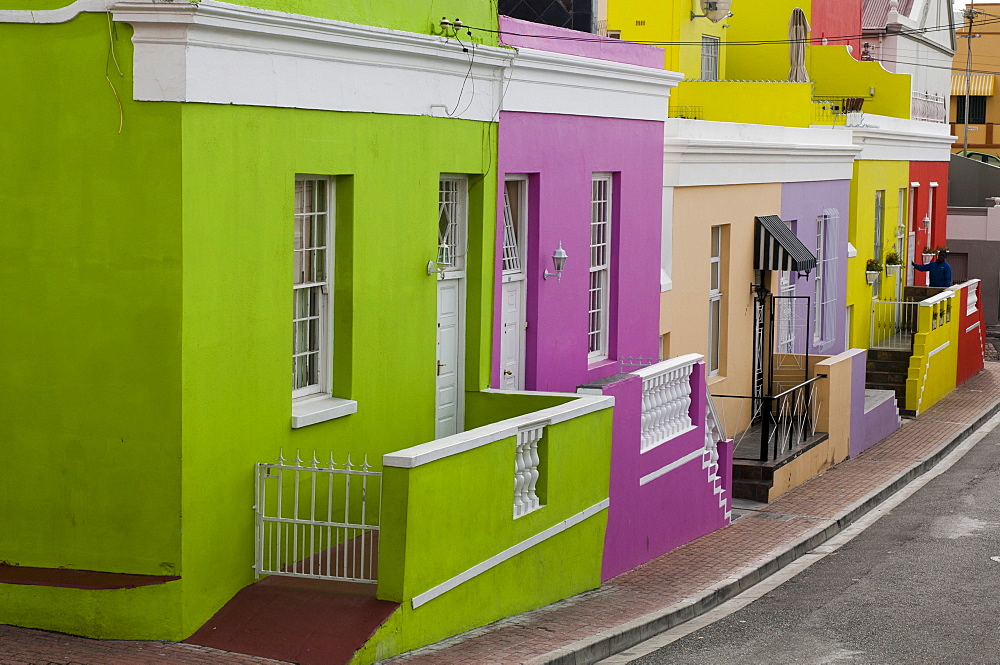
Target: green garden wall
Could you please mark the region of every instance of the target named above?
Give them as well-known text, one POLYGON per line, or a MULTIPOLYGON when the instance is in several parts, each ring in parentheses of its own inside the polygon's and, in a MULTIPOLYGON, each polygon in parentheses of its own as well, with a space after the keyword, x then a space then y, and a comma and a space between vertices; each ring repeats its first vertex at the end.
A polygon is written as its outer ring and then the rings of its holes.
POLYGON ((540 495, 546 505, 519 518, 512 518, 516 438, 510 437, 410 469, 386 467, 383 479, 383 519, 381 535, 379 597, 401 603, 400 609, 381 627, 353 661, 356 665, 366 664, 599 586, 607 513, 606 509, 414 609, 413 597, 608 498, 612 412, 609 408, 546 427, 540 448, 540 495))

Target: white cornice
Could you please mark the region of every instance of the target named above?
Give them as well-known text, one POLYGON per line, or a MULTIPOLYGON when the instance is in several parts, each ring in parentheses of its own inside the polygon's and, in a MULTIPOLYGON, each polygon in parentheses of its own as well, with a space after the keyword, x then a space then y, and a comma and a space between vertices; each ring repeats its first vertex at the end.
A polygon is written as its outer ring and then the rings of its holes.
POLYGON ((68 6, 49 10, 0 10, 0 23, 19 23, 52 24, 68 22, 83 12, 106 12, 113 0, 77 0, 68 6))
POLYGON ((938 123, 865 114, 863 126, 851 127, 836 127, 837 131, 851 134, 853 143, 861 149, 857 160, 898 161, 949 161, 951 150, 955 137, 950 134, 950 125, 938 123))
POLYGON ((208 0, 197 3, 123 2, 112 6, 114 18, 134 27, 135 63, 134 98, 143 101, 195 102, 409 115, 436 115, 483 121, 494 120, 497 116, 504 70, 514 56, 513 49, 458 44, 457 40, 311 17, 257 9, 208 0))
POLYGON ((510 81, 503 98, 503 110, 510 111, 665 121, 667 117, 670 90, 682 79, 683 74, 647 67, 524 48, 520 48, 509 75, 510 81))
POLYGON ((825 128, 799 128, 677 119, 667 120, 664 150, 664 186, 691 186, 806 182, 830 180, 849 180, 852 176, 853 162, 860 149, 853 145, 849 135, 832 132, 825 128))

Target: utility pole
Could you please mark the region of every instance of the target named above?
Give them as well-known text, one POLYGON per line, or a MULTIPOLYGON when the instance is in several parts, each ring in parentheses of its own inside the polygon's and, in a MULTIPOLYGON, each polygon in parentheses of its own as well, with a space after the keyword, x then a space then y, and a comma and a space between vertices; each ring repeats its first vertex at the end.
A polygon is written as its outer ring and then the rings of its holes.
POLYGON ((968 39, 967 47, 966 83, 965 90, 964 127, 963 154, 967 157, 968 149, 969 118, 970 106, 971 76, 972 44, 972 40, 976 35, 972 35, 972 30, 974 18, 978 12, 974 8, 974 0, 971 0, 963 12, 963 18, 968 21, 968 34, 962 36, 968 39))

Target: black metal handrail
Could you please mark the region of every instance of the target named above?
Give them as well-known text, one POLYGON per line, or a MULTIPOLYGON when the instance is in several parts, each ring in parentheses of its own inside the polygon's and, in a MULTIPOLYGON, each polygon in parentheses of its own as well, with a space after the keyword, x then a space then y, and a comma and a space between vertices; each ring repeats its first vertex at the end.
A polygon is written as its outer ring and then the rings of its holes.
MULTIPOLYGON (((813 393, 812 384, 827 376, 819 374, 775 395, 754 396, 736 395, 712 395, 713 398, 747 399, 760 402, 760 439, 758 460, 763 462, 777 459, 780 453, 790 449, 804 441, 803 435, 807 428, 811 428, 815 414, 811 413, 813 393), (793 407, 791 412, 783 414, 780 401, 802 389, 806 393, 802 403, 804 410, 800 411, 793 407), (773 406, 779 404, 776 412, 773 406)), ((738 456, 737 459, 753 459, 738 456)))

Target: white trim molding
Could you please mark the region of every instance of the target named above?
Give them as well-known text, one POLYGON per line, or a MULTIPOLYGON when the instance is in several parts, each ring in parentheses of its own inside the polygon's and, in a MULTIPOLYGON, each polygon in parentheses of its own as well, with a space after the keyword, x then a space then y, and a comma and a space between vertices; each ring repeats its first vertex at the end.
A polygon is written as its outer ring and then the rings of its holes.
POLYGON ((703 459, 703 465, 705 456, 710 456, 711 452, 700 446, 699 448, 676 460, 640 478, 639 485, 643 486, 684 465, 697 459, 703 459))
MULTIPOLYGON (((573 393, 574 400, 568 403, 497 422, 398 451, 383 455, 383 466, 406 468, 413 468, 514 436, 522 429, 541 424, 550 425, 576 418, 597 411, 613 407, 614 403, 614 396, 582 396, 573 393)), ((533 393, 520 393, 529 396, 533 393)))
POLYGON ((853 144, 851 135, 832 131, 828 128, 799 128, 671 118, 665 122, 664 163, 664 187, 803 182, 834 180, 851 180, 853 172, 853 162, 860 149, 853 144))
POLYGON ((610 499, 605 499, 576 514, 530 537, 449 579, 412 598, 412 607, 415 609, 481 574, 489 570, 540 543, 582 522, 592 516, 608 508, 610 499))
POLYGON ((662 121, 667 119, 670 90, 684 77, 681 73, 610 61, 518 47, 518 53, 509 76, 509 83, 503 97, 502 111, 507 111, 662 121))
POLYGON ((494 121, 498 112, 505 72, 515 54, 514 49, 464 44, 446 38, 246 7, 212 0, 168 3, 134 0, 113 5, 113 19, 133 25, 135 100, 227 104, 389 114, 443 116, 481 121, 494 121))
POLYGON ((0 23, 58 24, 67 22, 77 17, 82 12, 106 12, 114 0, 76 0, 70 4, 64 7, 47 10, 0 10, 0 23))
POLYGON ((835 127, 834 131, 851 134, 855 145, 861 149, 857 160, 898 161, 919 161, 948 162, 950 158, 951 148, 956 138, 950 134, 950 125, 925 121, 864 114, 864 126, 852 127, 835 127))

